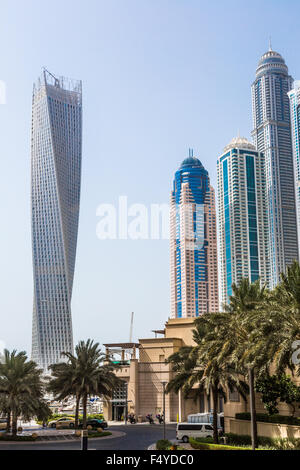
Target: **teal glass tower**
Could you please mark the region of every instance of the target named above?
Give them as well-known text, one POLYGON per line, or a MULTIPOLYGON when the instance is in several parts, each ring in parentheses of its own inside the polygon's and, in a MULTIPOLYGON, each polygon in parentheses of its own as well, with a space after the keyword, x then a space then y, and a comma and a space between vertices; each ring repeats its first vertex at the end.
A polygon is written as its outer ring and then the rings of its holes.
POLYGON ((256 151, 255 146, 242 137, 237 137, 225 148, 217 163, 218 177, 219 240, 220 270, 220 307, 223 308, 232 293, 232 284, 234 283, 238 285, 242 278, 247 277, 252 283, 259 278, 263 284, 269 284, 268 235, 268 220, 266 206, 267 199, 264 155, 256 151))

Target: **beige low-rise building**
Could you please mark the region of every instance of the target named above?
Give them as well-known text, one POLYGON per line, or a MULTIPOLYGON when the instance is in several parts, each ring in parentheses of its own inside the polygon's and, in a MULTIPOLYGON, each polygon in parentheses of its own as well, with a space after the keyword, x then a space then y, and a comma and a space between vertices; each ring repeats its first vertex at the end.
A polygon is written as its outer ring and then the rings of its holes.
MULTIPOLYGON (((194 318, 183 318, 181 319, 169 319, 163 330, 154 331, 155 338, 139 339, 139 343, 122 343, 104 344, 108 356, 118 354, 120 358, 117 374, 125 383, 124 387, 115 392, 112 400, 104 404, 104 414, 107 420, 123 420, 126 413, 126 401, 128 405, 128 414, 132 413, 140 420, 145 421, 146 415, 150 414, 154 416, 163 412, 163 386, 173 378, 172 367, 164 361, 182 347, 194 345, 193 336, 194 318)), ((190 393, 189 398, 185 398, 180 394, 171 393, 165 395, 166 422, 186 421, 189 414, 211 411, 209 399, 204 393, 199 393, 196 389, 190 393)))
MULTIPOLYGON (((167 384, 174 376, 171 365, 165 362, 170 356, 184 346, 191 346, 195 344, 193 338, 194 318, 168 319, 163 330, 154 331, 155 337, 142 339, 137 343, 121 343, 105 344, 107 356, 118 356, 118 365, 117 374, 124 382, 124 386, 115 391, 112 400, 104 403, 104 415, 107 420, 123 421, 126 414, 134 414, 139 421, 145 421, 147 415, 151 413, 154 418, 157 414, 162 414, 163 410, 164 383, 167 384)), ((190 414, 212 412, 212 405, 210 397, 195 387, 187 398, 173 392, 165 395, 166 422, 185 422, 190 414)), ((237 391, 227 391, 227 399, 225 404, 221 398, 220 400, 218 412, 224 412, 225 432, 231 432, 237 434, 250 434, 250 422, 236 419, 236 414, 250 411, 248 398, 246 403, 237 391)), ((299 437, 299 427, 267 423, 258 423, 258 432, 260 436, 281 437, 299 437)), ((266 413, 259 394, 256 394, 256 407, 257 413, 266 413)), ((279 402, 279 412, 283 415, 291 415, 291 407, 279 402)), ((296 409, 295 417, 300 415, 300 409, 296 409)))

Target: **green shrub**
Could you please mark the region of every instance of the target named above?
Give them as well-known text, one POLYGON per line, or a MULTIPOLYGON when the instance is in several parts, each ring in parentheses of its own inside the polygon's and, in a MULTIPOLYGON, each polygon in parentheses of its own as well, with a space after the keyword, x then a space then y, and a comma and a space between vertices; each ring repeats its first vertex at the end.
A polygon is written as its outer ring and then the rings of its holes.
POLYGON ((0 441, 12 441, 29 442, 33 442, 37 439, 31 436, 13 436, 8 434, 2 433, 0 433, 0 441))
POLYGON ((96 438, 100 437, 99 438, 112 435, 112 433, 108 431, 103 431, 105 432, 89 432, 88 434, 88 438, 96 438))
MULTIPOLYGON (((251 441, 251 436, 247 435, 239 435, 231 433, 227 433, 224 435, 228 438, 227 439, 228 444, 239 445, 250 445, 251 447, 252 439, 251 441)), ((258 444, 261 446, 267 447, 269 446, 273 446, 274 444, 275 439, 269 437, 259 436, 258 437, 258 444)))
POLYGON ((169 440, 163 439, 158 441, 157 441, 156 445, 156 449, 159 450, 168 450, 172 445, 172 444, 169 440))
POLYGON ((198 437, 194 439, 198 442, 208 443, 212 443, 213 445, 214 441, 212 437, 198 437))
MULTIPOLYGON (((87 419, 95 419, 104 420, 104 415, 102 414, 89 414, 87 417, 87 419)), ((80 414, 80 418, 83 418, 82 414, 81 416, 80 414)))
MULTIPOLYGON (((281 450, 296 449, 300 449, 300 439, 294 438, 274 438, 263 436, 258 436, 258 446, 265 448, 269 448, 281 450)), ((247 435, 238 435, 231 433, 224 434, 226 435, 228 444, 237 445, 244 445, 246 446, 251 445, 251 436, 247 435)))
POLYGON ((300 448, 300 439, 298 438, 277 438, 279 439, 275 439, 274 446, 275 449, 280 450, 299 450, 300 448))
MULTIPOLYGON (((277 415, 270 415, 262 413, 258 413, 257 416, 257 421, 260 422, 267 422, 280 424, 284 424, 300 426, 300 417, 296 417, 276 414, 277 415)), ((248 411, 243 413, 238 413, 235 415, 235 419, 251 421, 251 415, 248 411)))
POLYGON ((203 442, 198 442, 200 441, 193 438, 190 438, 189 441, 192 448, 198 450, 222 450, 220 451, 226 450, 230 450, 228 451, 235 450, 248 450, 248 448, 246 447, 241 447, 225 445, 215 444, 203 442))

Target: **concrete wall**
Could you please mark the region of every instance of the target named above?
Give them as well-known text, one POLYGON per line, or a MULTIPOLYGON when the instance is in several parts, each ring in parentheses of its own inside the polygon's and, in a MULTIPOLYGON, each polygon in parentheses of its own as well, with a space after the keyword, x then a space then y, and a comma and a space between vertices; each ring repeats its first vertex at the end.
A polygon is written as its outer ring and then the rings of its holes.
POLYGON ((165 338, 177 338, 182 341, 183 345, 190 346, 194 346, 195 342, 193 340, 194 318, 183 318, 181 319, 169 319, 166 325, 165 334, 165 338))
MULTIPOLYGON (((141 416, 144 421, 145 417, 149 413, 154 416, 163 412, 163 381, 167 383, 172 379, 173 375, 170 365, 164 362, 172 354, 178 351, 182 346, 194 344, 192 337, 192 332, 194 328, 194 318, 185 318, 183 319, 171 319, 167 322, 165 330, 165 336, 158 338, 148 338, 139 340, 139 359, 131 359, 130 364, 122 366, 117 372, 117 376, 128 383, 128 413, 134 413, 137 417, 141 416)), ((166 410, 166 421, 176 422, 180 415, 181 421, 186 421, 189 414, 200 412, 200 405, 199 400, 195 402, 193 398, 193 392, 187 400, 174 393, 166 394, 165 400, 166 410)), ((112 415, 112 407, 111 403, 104 403, 104 416, 110 420, 112 415)))
MULTIPOLYGON (((268 423, 258 422, 258 435, 261 436, 276 438, 300 438, 300 427, 282 424, 268 423)), ((240 435, 251 435, 251 425, 250 421, 239 420, 233 419, 228 419, 225 431, 240 435)))

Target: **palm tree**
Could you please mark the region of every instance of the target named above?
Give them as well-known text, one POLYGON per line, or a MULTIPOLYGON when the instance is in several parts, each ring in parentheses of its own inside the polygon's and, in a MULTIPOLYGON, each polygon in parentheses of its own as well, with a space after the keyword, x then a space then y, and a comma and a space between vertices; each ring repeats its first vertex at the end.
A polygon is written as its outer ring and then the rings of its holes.
POLYGON ((232 366, 231 364, 219 361, 215 353, 214 349, 210 347, 209 340, 210 334, 214 338, 215 325, 212 320, 214 314, 206 314, 195 321, 195 328, 193 335, 196 346, 192 347, 184 347, 169 357, 167 362, 172 364, 172 369, 175 374, 174 378, 167 385, 167 393, 173 390, 176 394, 181 390, 186 398, 196 385, 199 392, 204 390, 208 394, 212 393, 213 403, 213 422, 214 442, 218 444, 218 425, 217 421, 218 407, 218 399, 221 395, 226 402, 226 389, 237 389, 246 401, 247 385, 240 378, 240 376, 232 366))
POLYGON ((54 373, 54 377, 50 380, 48 388, 55 394, 56 398, 71 396, 76 396, 77 405, 77 414, 78 416, 79 403, 80 399, 82 400, 83 412, 83 429, 86 429, 87 415, 87 401, 89 396, 99 396, 110 397, 114 388, 119 385, 120 381, 116 376, 114 372, 116 368, 101 350, 98 343, 94 343, 90 338, 87 342, 82 341, 75 347, 75 355, 69 352, 63 353, 68 362, 65 367, 49 366, 54 373))
MULTIPOLYGON (((300 267, 298 262, 294 261, 292 265, 288 267, 285 274, 281 274, 281 282, 273 291, 270 297, 263 324, 265 330, 265 334, 268 339, 268 347, 275 363, 277 373, 284 373, 287 367, 293 372, 297 369, 297 365, 293 363, 293 342, 300 339, 300 267)), ((298 373, 300 376, 300 368, 298 365, 298 373)))
POLYGON ((15 437, 17 433, 17 421, 19 416, 29 420, 30 418, 39 416, 49 416, 51 412, 43 397, 44 395, 44 384, 42 380, 42 371, 38 369, 35 362, 28 360, 26 353, 22 352, 18 353, 14 350, 11 354, 8 350, 4 350, 4 359, 0 364, 0 405, 9 418, 8 419, 12 418, 12 433, 15 437))
POLYGON ((257 448, 258 443, 257 438, 257 428, 255 398, 255 374, 261 374, 266 372, 269 368, 272 358, 268 349, 266 342, 265 332, 261 326, 264 321, 264 314, 269 295, 265 287, 261 287, 259 279, 251 284, 248 278, 243 278, 239 285, 232 284, 232 294, 229 299, 229 303, 225 308, 220 320, 217 335, 219 343, 223 343, 219 350, 219 360, 224 361, 228 360, 239 369, 247 369, 250 394, 251 428, 252 444, 253 449, 257 448))
POLYGON ((62 401, 70 396, 74 396, 76 401, 75 412, 75 427, 77 430, 79 423, 79 409, 81 397, 79 383, 77 375, 76 364, 76 360, 69 359, 69 362, 58 363, 50 366, 51 374, 51 379, 47 386, 47 390, 55 396, 57 400, 62 401))

